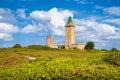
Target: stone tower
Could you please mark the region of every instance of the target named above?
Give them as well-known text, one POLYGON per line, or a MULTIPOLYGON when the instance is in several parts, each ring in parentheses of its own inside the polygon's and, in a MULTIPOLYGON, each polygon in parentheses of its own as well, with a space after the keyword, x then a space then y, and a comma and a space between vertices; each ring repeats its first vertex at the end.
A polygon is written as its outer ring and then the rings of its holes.
POLYGON ((75 44, 75 27, 72 20, 72 19, 71 15, 68 19, 68 21, 66 25, 65 26, 65 47, 68 48, 73 48, 73 44, 75 44))
POLYGON ((54 45, 54 41, 53 36, 48 36, 46 40, 46 44, 47 46, 51 46, 54 45))

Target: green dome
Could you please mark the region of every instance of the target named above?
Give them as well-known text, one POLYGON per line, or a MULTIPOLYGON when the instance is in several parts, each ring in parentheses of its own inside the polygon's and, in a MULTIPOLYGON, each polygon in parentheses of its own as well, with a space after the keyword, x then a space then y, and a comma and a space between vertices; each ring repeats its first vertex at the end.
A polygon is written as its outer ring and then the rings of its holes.
POLYGON ((68 21, 68 23, 72 23, 72 18, 73 17, 69 16, 68 21))

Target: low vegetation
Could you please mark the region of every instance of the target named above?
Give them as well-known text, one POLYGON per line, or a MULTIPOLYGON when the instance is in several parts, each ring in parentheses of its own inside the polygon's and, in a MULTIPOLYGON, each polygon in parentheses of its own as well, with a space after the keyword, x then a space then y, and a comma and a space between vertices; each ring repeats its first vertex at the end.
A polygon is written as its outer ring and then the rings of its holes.
POLYGON ((58 50, 55 48, 51 48, 47 46, 39 45, 29 45, 28 48, 30 49, 43 50, 58 50))
POLYGON ((32 45, 24 48, 1 48, 0 51, 0 80, 40 80, 38 79, 45 80, 56 80, 60 79, 65 80, 105 80, 119 80, 120 78, 120 51, 115 51, 117 52, 112 51, 102 50, 81 50, 75 49, 71 50, 61 49, 51 49, 45 46, 42 48, 39 46, 32 45), (31 60, 27 58, 28 54, 31 58, 32 57, 36 58, 36 60, 31 60))
POLYGON ((104 59, 104 60, 110 64, 117 65, 115 66, 120 66, 120 53, 116 52, 112 52, 112 53, 106 55, 104 59))

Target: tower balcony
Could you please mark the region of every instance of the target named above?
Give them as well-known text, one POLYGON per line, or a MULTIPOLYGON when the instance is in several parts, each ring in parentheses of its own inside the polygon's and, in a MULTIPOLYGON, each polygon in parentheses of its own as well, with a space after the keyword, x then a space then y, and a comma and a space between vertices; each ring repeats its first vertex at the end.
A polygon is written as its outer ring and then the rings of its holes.
POLYGON ((76 26, 72 23, 69 23, 64 26, 66 27, 74 27, 76 26))

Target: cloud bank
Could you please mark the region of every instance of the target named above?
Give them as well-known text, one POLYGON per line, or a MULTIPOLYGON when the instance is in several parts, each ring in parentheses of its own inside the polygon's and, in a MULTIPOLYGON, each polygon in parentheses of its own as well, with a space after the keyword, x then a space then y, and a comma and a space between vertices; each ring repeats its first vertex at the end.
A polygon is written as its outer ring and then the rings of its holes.
POLYGON ((13 40, 12 35, 12 33, 16 33, 18 31, 18 27, 11 24, 5 23, 0 22, 0 39, 2 39, 6 41, 7 41, 11 40, 9 41, 13 40))
POLYGON ((40 24, 42 25, 39 25, 39 28, 46 29, 48 29, 53 32, 51 33, 54 35, 64 35, 64 27, 66 22, 64 21, 68 19, 67 18, 70 16, 73 16, 73 13, 71 11, 67 10, 60 10, 56 8, 53 8, 47 11, 34 11, 31 13, 30 14, 31 18, 34 20, 39 21, 37 25, 40 24))
POLYGON ((110 14, 120 16, 120 7, 108 7, 110 8, 105 8, 104 11, 110 14))

